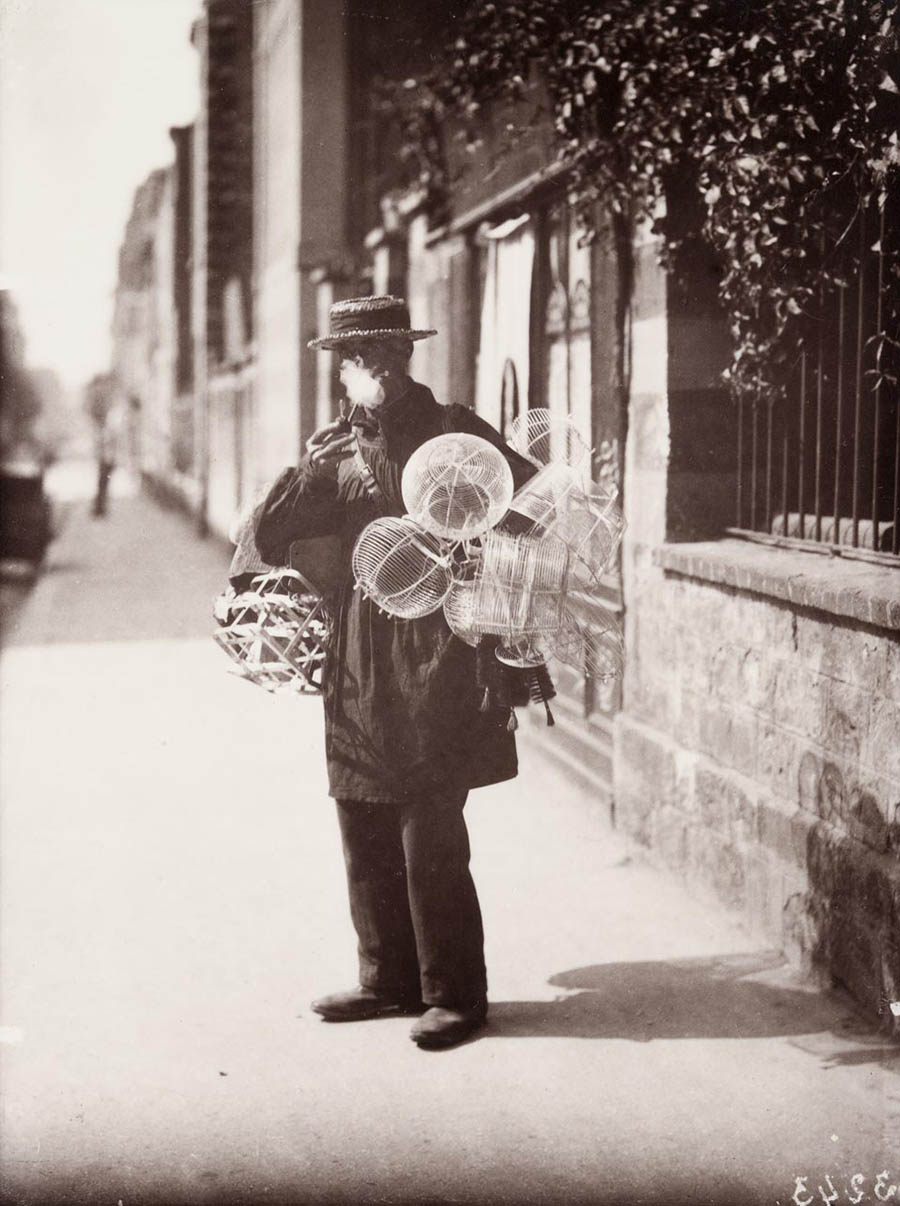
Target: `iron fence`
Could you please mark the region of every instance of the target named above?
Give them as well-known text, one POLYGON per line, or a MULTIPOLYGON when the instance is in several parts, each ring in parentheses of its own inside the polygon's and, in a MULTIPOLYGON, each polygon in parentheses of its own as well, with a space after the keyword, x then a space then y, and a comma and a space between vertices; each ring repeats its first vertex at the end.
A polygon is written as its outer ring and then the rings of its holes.
POLYGON ((888 283, 885 278, 885 209, 879 213, 859 212, 855 222, 853 267, 840 286, 819 296, 816 312, 787 369, 784 394, 780 398, 760 396, 738 402, 737 495, 734 534, 780 544, 797 544, 898 564, 900 547, 900 406, 895 371, 887 368, 897 360, 895 345, 883 337, 888 283))

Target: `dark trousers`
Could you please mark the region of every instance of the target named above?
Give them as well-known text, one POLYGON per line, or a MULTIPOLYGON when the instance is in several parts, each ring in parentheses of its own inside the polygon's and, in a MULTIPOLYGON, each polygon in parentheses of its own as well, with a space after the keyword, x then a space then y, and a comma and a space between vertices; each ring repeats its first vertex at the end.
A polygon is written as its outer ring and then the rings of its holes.
POLYGON ((337 801, 348 883, 351 915, 358 938, 360 984, 398 999, 420 997, 426 1004, 465 1009, 486 1000, 482 915, 469 867, 470 848, 463 812, 467 792, 448 802, 426 801, 404 805, 358 801, 337 801))

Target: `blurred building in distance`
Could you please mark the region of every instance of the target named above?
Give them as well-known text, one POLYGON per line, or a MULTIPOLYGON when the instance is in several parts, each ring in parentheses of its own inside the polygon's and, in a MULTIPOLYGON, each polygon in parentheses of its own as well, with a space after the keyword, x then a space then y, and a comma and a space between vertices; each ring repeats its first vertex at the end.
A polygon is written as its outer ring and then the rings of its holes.
MULTIPOLYGON (((173 181, 174 194, 173 201, 174 216, 172 278, 173 283, 174 381, 171 411, 171 472, 173 481, 190 482, 194 467, 195 420, 194 403, 194 352, 192 331, 193 311, 192 305, 193 287, 192 261, 193 257, 193 124, 169 129, 174 146, 173 181)), ((191 492, 182 484, 182 491, 187 498, 191 492)))
POLYGON ((27 365, 25 344, 15 302, 10 290, 3 288, 0 292, 0 458, 4 461, 30 461, 42 465, 52 463, 79 435, 79 416, 54 369, 27 365))
POLYGON ((112 326, 113 347, 112 372, 119 391, 127 453, 135 465, 154 465, 161 456, 169 425, 159 413, 159 399, 164 395, 172 396, 172 384, 166 368, 171 361, 171 307, 159 296, 167 287, 170 275, 163 261, 162 245, 171 226, 171 169, 155 169, 136 190, 120 251, 112 326))
POLYGON ((52 462, 74 447, 82 431, 81 417, 64 387, 56 371, 49 368, 35 367, 29 371, 38 398, 39 412, 34 425, 35 436, 45 462, 52 462))
MULTIPOLYGON (((427 0, 207 0, 192 35, 198 56, 202 102, 195 126, 175 132, 175 165, 152 176, 139 191, 121 262, 115 369, 137 417, 142 468, 158 487, 174 491, 189 504, 201 530, 227 534, 234 513, 287 463, 296 463, 311 432, 335 414, 339 404, 332 358, 307 351, 307 340, 327 329, 328 308, 338 298, 374 292, 395 292, 409 297, 414 326, 436 326, 441 336, 416 345, 412 371, 442 400, 471 404, 503 432, 528 407, 571 413, 594 446, 595 474, 618 488, 629 525, 618 566, 608 574, 603 593, 610 622, 622 629, 627 647, 623 682, 601 682, 562 668, 556 728, 529 735, 566 772, 592 788, 598 805, 653 856, 720 901, 740 911, 765 940, 843 983, 872 1011, 900 997, 900 949, 895 940, 900 847, 900 663, 895 520, 855 523, 857 548, 802 518, 754 507, 765 467, 751 460, 750 420, 732 403, 721 378, 729 356, 729 334, 717 303, 715 258, 697 238, 681 266, 688 287, 667 274, 650 230, 600 231, 587 245, 567 201, 542 80, 530 78, 521 99, 484 106, 476 145, 463 148, 445 129, 450 185, 439 212, 403 182, 396 125, 383 105, 382 83, 401 83, 441 56, 466 5, 448 7, 427 0)), ((699 229, 692 198, 671 195, 671 220, 699 229)), ((765 439, 754 426, 752 457, 765 439)))
POLYGON ((25 366, 25 343, 15 302, 9 289, 0 289, 0 450, 4 461, 34 454, 35 425, 39 412, 39 397, 33 381, 25 366))

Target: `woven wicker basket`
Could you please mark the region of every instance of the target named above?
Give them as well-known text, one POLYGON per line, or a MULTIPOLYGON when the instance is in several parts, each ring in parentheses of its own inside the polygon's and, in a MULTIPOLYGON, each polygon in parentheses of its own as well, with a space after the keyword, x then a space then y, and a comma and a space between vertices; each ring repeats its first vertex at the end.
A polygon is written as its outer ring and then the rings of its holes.
POLYGON ((216 601, 215 614, 220 626, 213 639, 233 660, 233 672, 271 692, 321 694, 322 678, 330 635, 331 619, 327 605, 298 571, 282 568, 254 578, 248 590, 238 593, 229 590, 216 601))

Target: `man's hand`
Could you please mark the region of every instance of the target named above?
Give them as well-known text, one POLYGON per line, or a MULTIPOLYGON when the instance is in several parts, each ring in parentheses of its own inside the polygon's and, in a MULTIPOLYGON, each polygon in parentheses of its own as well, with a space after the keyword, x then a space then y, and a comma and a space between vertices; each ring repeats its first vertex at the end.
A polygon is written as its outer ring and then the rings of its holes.
POLYGON ((309 439, 306 446, 311 463, 324 471, 336 473, 339 462, 352 454, 354 438, 346 418, 342 417, 317 430, 309 439))

